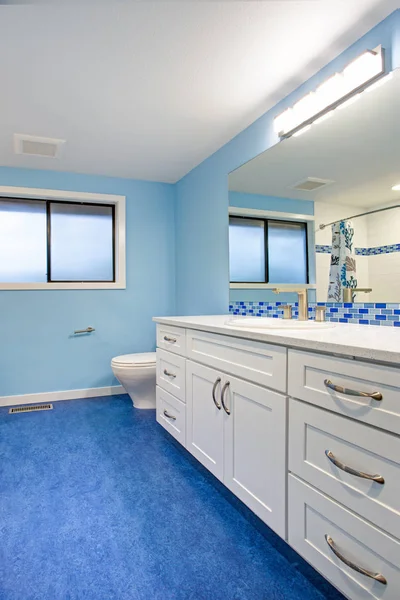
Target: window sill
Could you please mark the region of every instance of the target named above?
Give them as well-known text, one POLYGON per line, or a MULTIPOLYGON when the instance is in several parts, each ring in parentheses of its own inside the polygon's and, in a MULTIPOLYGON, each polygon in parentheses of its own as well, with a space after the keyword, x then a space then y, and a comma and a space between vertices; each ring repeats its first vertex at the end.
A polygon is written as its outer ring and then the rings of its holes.
POLYGON ((273 289, 278 288, 282 290, 286 288, 290 288, 291 289, 295 288, 302 289, 306 288, 307 289, 316 289, 316 284, 294 284, 272 283, 230 283, 230 289, 273 289))
POLYGON ((125 208, 126 200, 125 196, 84 192, 5 186, 0 186, 0 197, 13 198, 29 198, 34 199, 89 203, 115 205, 115 275, 117 282, 69 282, 49 283, 45 282, 19 283, 0 283, 0 291, 33 290, 77 290, 126 289, 126 237, 125 208))
POLYGON ((63 283, 0 283, 0 291, 32 290, 90 290, 113 289, 126 289, 126 282, 75 282, 67 283, 63 283))

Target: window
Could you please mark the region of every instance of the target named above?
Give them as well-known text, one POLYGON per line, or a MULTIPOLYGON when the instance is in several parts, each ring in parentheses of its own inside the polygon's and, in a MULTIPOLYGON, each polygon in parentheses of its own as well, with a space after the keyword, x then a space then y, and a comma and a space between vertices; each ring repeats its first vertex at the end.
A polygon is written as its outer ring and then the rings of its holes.
POLYGON ((114 281, 114 206, 100 205, 58 203, 50 202, 50 228, 50 233, 48 242, 49 256, 49 281, 114 281))
POLYGON ((229 243, 230 277, 231 283, 283 283, 287 284, 308 283, 307 229, 306 223, 291 221, 279 221, 241 217, 229 217, 229 243))
POLYGON ((116 229, 116 203, 88 202, 76 202, 40 199, 0 198, 0 284, 3 289, 42 289, 48 287, 74 287, 92 287, 87 284, 105 284, 104 287, 125 287, 124 275, 125 261, 118 263, 116 241, 125 243, 124 229, 125 223, 121 224, 119 235, 116 229), (118 269, 122 265, 120 269, 120 282, 116 277, 118 269))

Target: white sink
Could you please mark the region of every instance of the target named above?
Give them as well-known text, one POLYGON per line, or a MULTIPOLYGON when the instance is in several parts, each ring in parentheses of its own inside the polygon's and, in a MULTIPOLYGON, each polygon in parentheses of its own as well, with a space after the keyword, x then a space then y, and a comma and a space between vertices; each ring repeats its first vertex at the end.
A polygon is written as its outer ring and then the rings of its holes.
POLYGON ((326 329, 335 327, 335 323, 329 322, 318 322, 311 320, 305 321, 301 321, 293 319, 274 318, 262 317, 240 317, 238 318, 233 318, 226 321, 225 325, 233 327, 263 329, 288 329, 305 330, 326 329))

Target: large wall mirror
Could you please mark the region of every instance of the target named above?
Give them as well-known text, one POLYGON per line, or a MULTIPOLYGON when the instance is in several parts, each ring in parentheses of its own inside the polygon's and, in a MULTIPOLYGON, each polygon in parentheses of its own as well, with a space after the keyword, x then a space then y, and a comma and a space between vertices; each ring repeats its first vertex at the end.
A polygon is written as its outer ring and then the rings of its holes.
MULTIPOLYGON (((273 289, 308 288, 310 302, 400 303, 400 114, 400 69, 346 103, 335 109, 310 127, 300 130, 298 134, 282 141, 229 174, 229 219, 230 293, 231 301, 277 301, 273 289), (342 289, 343 276, 351 293, 342 289)), ((296 298, 288 293, 278 299, 292 301, 296 298)))

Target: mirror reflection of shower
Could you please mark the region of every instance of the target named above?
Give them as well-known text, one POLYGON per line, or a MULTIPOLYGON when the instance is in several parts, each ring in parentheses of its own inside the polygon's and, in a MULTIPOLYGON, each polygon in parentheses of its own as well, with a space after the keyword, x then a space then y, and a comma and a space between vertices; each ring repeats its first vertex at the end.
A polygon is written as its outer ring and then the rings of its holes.
POLYGON ((317 301, 334 303, 369 302, 386 302, 390 296, 393 283, 393 266, 398 259, 400 268, 400 246, 397 242, 397 233, 400 223, 399 203, 349 215, 345 207, 336 205, 335 209, 343 213, 329 222, 320 222, 316 231, 316 246, 317 292, 317 301))

